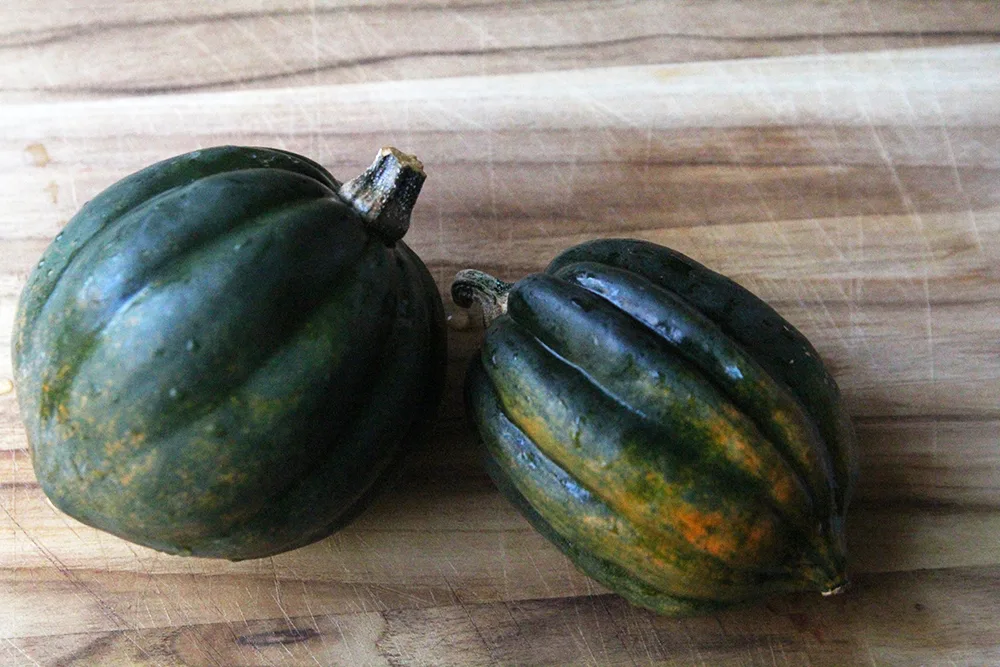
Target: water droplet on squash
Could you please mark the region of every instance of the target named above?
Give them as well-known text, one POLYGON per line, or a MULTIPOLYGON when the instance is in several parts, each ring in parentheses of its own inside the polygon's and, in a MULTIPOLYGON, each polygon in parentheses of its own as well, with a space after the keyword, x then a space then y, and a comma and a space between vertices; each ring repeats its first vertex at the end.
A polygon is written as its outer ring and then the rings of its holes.
POLYGON ((176 387, 173 387, 169 389, 168 394, 170 398, 175 399, 179 397, 180 393, 176 387))
POLYGON ((189 352, 194 352, 199 349, 200 345, 195 339, 188 339, 185 344, 185 349, 189 352))
POLYGON ((64 236, 65 235, 61 232, 56 235, 54 240, 57 241, 61 241, 64 236))
POLYGON ((496 368, 498 365, 497 356, 494 354, 490 356, 489 362, 491 367, 496 368))
POLYGON ((53 269, 49 269, 46 273, 47 278, 48 277, 50 277, 54 274, 54 270, 53 269))
POLYGON ((37 265, 40 268, 44 266, 45 265, 45 261, 44 259, 40 259, 37 265))

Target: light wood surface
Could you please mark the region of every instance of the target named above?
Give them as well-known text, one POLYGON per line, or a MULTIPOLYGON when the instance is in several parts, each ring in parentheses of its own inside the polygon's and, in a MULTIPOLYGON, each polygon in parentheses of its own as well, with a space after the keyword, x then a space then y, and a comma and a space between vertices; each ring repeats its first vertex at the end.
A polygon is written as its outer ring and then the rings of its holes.
POLYGON ((993 0, 844 2, 364 2, 86 2, 82 0, 6 0, 0 14, 0 665, 250 665, 301 664, 382 665, 1000 665, 1000 36, 1000 8, 993 0), (832 367, 859 430, 863 480, 849 521, 854 589, 837 599, 795 595, 702 619, 668 620, 629 606, 580 574, 503 501, 480 469, 460 399, 461 374, 481 332, 451 330, 448 390, 437 425, 398 486, 348 528, 323 542, 274 558, 237 564, 166 556, 88 529, 50 507, 35 482, 16 405, 8 348, 17 295, 39 254, 83 202, 128 173, 164 157, 223 142, 276 146, 310 155, 342 179, 358 173, 384 143, 418 154, 429 174, 407 241, 428 263, 444 294, 455 271, 472 265, 513 280, 542 267, 563 247, 597 236, 637 236, 675 247, 753 289, 804 331, 832 367))

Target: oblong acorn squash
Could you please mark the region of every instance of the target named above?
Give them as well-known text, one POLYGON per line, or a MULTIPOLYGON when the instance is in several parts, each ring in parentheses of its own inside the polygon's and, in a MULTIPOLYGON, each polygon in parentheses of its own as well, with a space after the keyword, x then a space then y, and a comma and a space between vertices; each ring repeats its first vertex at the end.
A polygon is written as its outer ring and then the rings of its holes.
POLYGON ((164 552, 239 560, 276 554, 326 537, 360 511, 435 410, 444 382, 446 336, 442 304, 433 280, 421 260, 401 241, 425 175, 418 161, 393 149, 383 149, 367 172, 343 185, 312 160, 277 149, 224 146, 192 152, 155 164, 112 185, 83 207, 46 251, 24 287, 15 323, 13 351, 18 397, 39 484, 55 506, 86 524, 164 552))
POLYGON ((670 249, 643 241, 610 239, 581 244, 562 253, 545 270, 510 285, 473 269, 459 272, 451 291, 456 304, 467 307, 479 302, 488 325, 480 355, 474 356, 466 379, 466 404, 484 445, 486 468, 503 494, 584 572, 637 605, 670 615, 702 613, 778 593, 814 589, 830 595, 846 586, 844 520, 856 474, 852 426, 842 407, 837 386, 807 339, 763 301, 731 280, 670 249))

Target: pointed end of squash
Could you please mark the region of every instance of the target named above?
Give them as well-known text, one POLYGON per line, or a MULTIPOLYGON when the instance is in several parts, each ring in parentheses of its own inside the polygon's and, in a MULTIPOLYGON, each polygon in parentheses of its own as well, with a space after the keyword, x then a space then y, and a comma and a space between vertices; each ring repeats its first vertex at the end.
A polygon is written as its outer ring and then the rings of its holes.
POLYGON ((820 591, 822 596, 826 597, 839 595, 846 591, 849 588, 850 584, 846 577, 842 577, 840 585, 832 585, 828 588, 820 591))
POLYGON ((828 532, 823 532, 812 541, 812 548, 805 553, 798 569, 806 588, 819 591, 824 597, 837 595, 845 591, 849 586, 849 580, 846 571, 846 564, 847 560, 841 536, 828 532))

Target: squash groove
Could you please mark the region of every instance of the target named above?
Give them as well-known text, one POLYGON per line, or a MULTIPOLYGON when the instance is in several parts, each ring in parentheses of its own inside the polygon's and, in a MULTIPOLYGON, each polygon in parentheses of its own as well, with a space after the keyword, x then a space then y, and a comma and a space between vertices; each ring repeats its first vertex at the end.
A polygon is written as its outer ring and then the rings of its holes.
MULTIPOLYGON (((232 146, 222 146, 197 151, 160 162, 127 177, 88 201, 69 222, 57 238, 62 237, 64 243, 50 245, 42 255, 41 263, 33 272, 19 305, 17 320, 20 332, 26 332, 31 324, 28 315, 33 319, 39 315, 37 305, 46 302, 55 286, 59 284, 66 266, 75 259, 89 241, 108 224, 116 221, 152 200, 202 179, 238 168, 245 170, 265 168, 303 175, 330 189, 326 196, 334 193, 337 181, 325 174, 325 170, 310 159, 301 159, 289 152, 263 148, 251 150, 232 146)), ((15 338, 15 345, 20 345, 20 338, 15 338)))
POLYGON ((314 162, 283 151, 221 146, 163 161, 117 183, 83 207, 44 255, 24 289, 15 321, 14 362, 19 401, 37 479, 53 504, 86 524, 165 552, 239 560, 267 556, 320 539, 350 521, 383 486, 435 411, 443 389, 446 342, 443 307, 434 282, 418 257, 401 242, 387 244, 377 231, 402 234, 424 177, 419 161, 394 151, 380 151, 375 164, 397 175, 399 185, 380 182, 371 194, 359 185, 357 196, 391 210, 376 231, 335 189, 339 183, 314 162))
POLYGON ((761 366, 786 386, 799 401, 818 429, 834 466, 832 478, 837 514, 844 514, 857 476, 857 459, 854 450, 854 434, 849 419, 840 404, 839 390, 810 342, 760 298, 728 278, 673 250, 649 242, 627 239, 598 239, 566 250, 551 262, 545 272, 555 273, 568 264, 592 262, 624 268, 674 292, 719 326, 725 334, 743 346, 761 366))
MULTIPOLYGON (((43 420, 47 421, 54 416, 55 406, 63 402, 77 376, 95 350, 108 336, 105 332, 128 313, 131 306, 144 295, 160 287, 157 283, 169 273, 177 274, 190 264, 207 261, 204 256, 217 253, 221 245, 231 244, 233 236, 249 227, 258 227, 277 222, 286 214, 294 214, 296 210, 317 200, 304 200, 289 202, 287 212, 280 204, 244 220, 236 227, 216 230, 213 236, 190 237, 188 243, 176 248, 174 257, 164 254, 145 265, 138 275, 133 275, 127 284, 121 285, 122 293, 116 296, 106 285, 101 294, 109 301, 106 306, 96 311, 75 309, 71 301, 80 301, 81 295, 71 292, 60 298, 49 299, 39 311, 40 316, 48 314, 51 321, 66 317, 69 312, 75 321, 84 320, 72 327, 63 327, 61 337, 51 343, 58 354, 57 367, 71 369, 68 373, 59 372, 54 376, 42 376, 49 389, 43 392, 40 413, 43 420)), ((90 257, 90 265, 79 270, 88 273, 107 270, 97 257, 90 257)), ((102 240, 99 233, 85 245, 96 244, 102 240)), ((102 230, 110 233, 116 231, 113 223, 102 230)), ((72 260, 66 266, 67 271, 72 268, 72 260)), ((89 256, 83 255, 81 261, 89 256)))
POLYGON ((773 449, 752 420, 725 401, 725 396, 685 361, 660 345, 660 339, 615 307, 583 289, 559 279, 541 275, 526 278, 510 295, 509 317, 528 328, 563 359, 584 372, 598 388, 661 434, 661 449, 687 447, 693 454, 692 463, 708 478, 722 482, 719 486, 755 490, 755 496, 770 497, 770 505, 801 527, 812 504, 801 479, 773 449), (576 334, 586 330, 590 335, 576 334))
POLYGON ((511 284, 470 268, 459 272, 452 287, 452 298, 463 307, 479 302, 488 325, 480 355, 469 367, 465 398, 483 444, 487 469, 503 494, 583 571, 634 603, 668 614, 702 613, 777 593, 812 589, 830 595, 846 586, 844 516, 854 481, 853 433, 833 381, 805 338, 765 303, 731 281, 673 251, 640 241, 605 239, 579 245, 560 254, 545 271, 511 284))
MULTIPOLYGON (((819 517, 829 513, 832 500, 831 471, 825 444, 803 410, 798 400, 776 381, 737 343, 726 337, 721 330, 680 297, 636 274, 618 268, 590 263, 578 263, 562 267, 554 276, 581 287, 630 319, 621 329, 650 331, 665 347, 665 351, 683 361, 692 374, 702 375, 706 384, 716 389, 722 398, 728 399, 741 416, 733 416, 730 420, 746 419, 774 449, 802 489, 807 484, 818 501, 813 508, 813 500, 799 498, 795 508, 804 510, 803 502, 819 517)), ((781 504, 789 505, 787 498, 781 504)))
POLYGON ((681 541, 673 541, 661 533, 650 532, 647 527, 630 523, 595 490, 552 460, 522 431, 505 411, 498 395, 479 364, 470 366, 470 387, 478 387, 470 395, 470 408, 479 420, 488 421, 491 426, 483 429, 484 442, 492 455, 486 459, 488 471, 502 489, 513 488, 538 518, 544 520, 548 531, 605 561, 630 570, 638 584, 674 597, 684 597, 694 603, 699 595, 709 600, 718 595, 719 586, 725 586, 733 600, 743 599, 762 586, 775 590, 790 590, 793 582, 787 573, 778 572, 765 575, 752 571, 734 569, 717 559, 704 560, 704 554, 691 549, 681 541), (570 517, 565 514, 566 506, 575 506, 580 513, 570 517), (655 554, 656 566, 651 565, 644 554, 655 554))
POLYGON ((773 533, 774 522, 766 506, 753 497, 749 502, 733 503, 740 491, 726 487, 716 475, 695 486, 697 453, 692 450, 665 450, 657 445, 661 437, 647 422, 620 414, 614 421, 580 417, 614 414, 616 402, 579 373, 532 343, 530 335, 508 322, 496 330, 484 349, 484 358, 502 354, 495 368, 487 363, 487 371, 498 390, 507 416, 548 456, 564 468, 573 470, 575 478, 631 520, 705 554, 738 568, 754 567, 754 560, 781 548, 781 537, 773 533), (643 500, 653 494, 660 500, 654 507, 643 500), (730 531, 723 529, 727 523, 741 528, 730 531), (712 523, 703 529, 702 520, 712 523), (574 408, 567 407, 571 396, 574 408))

